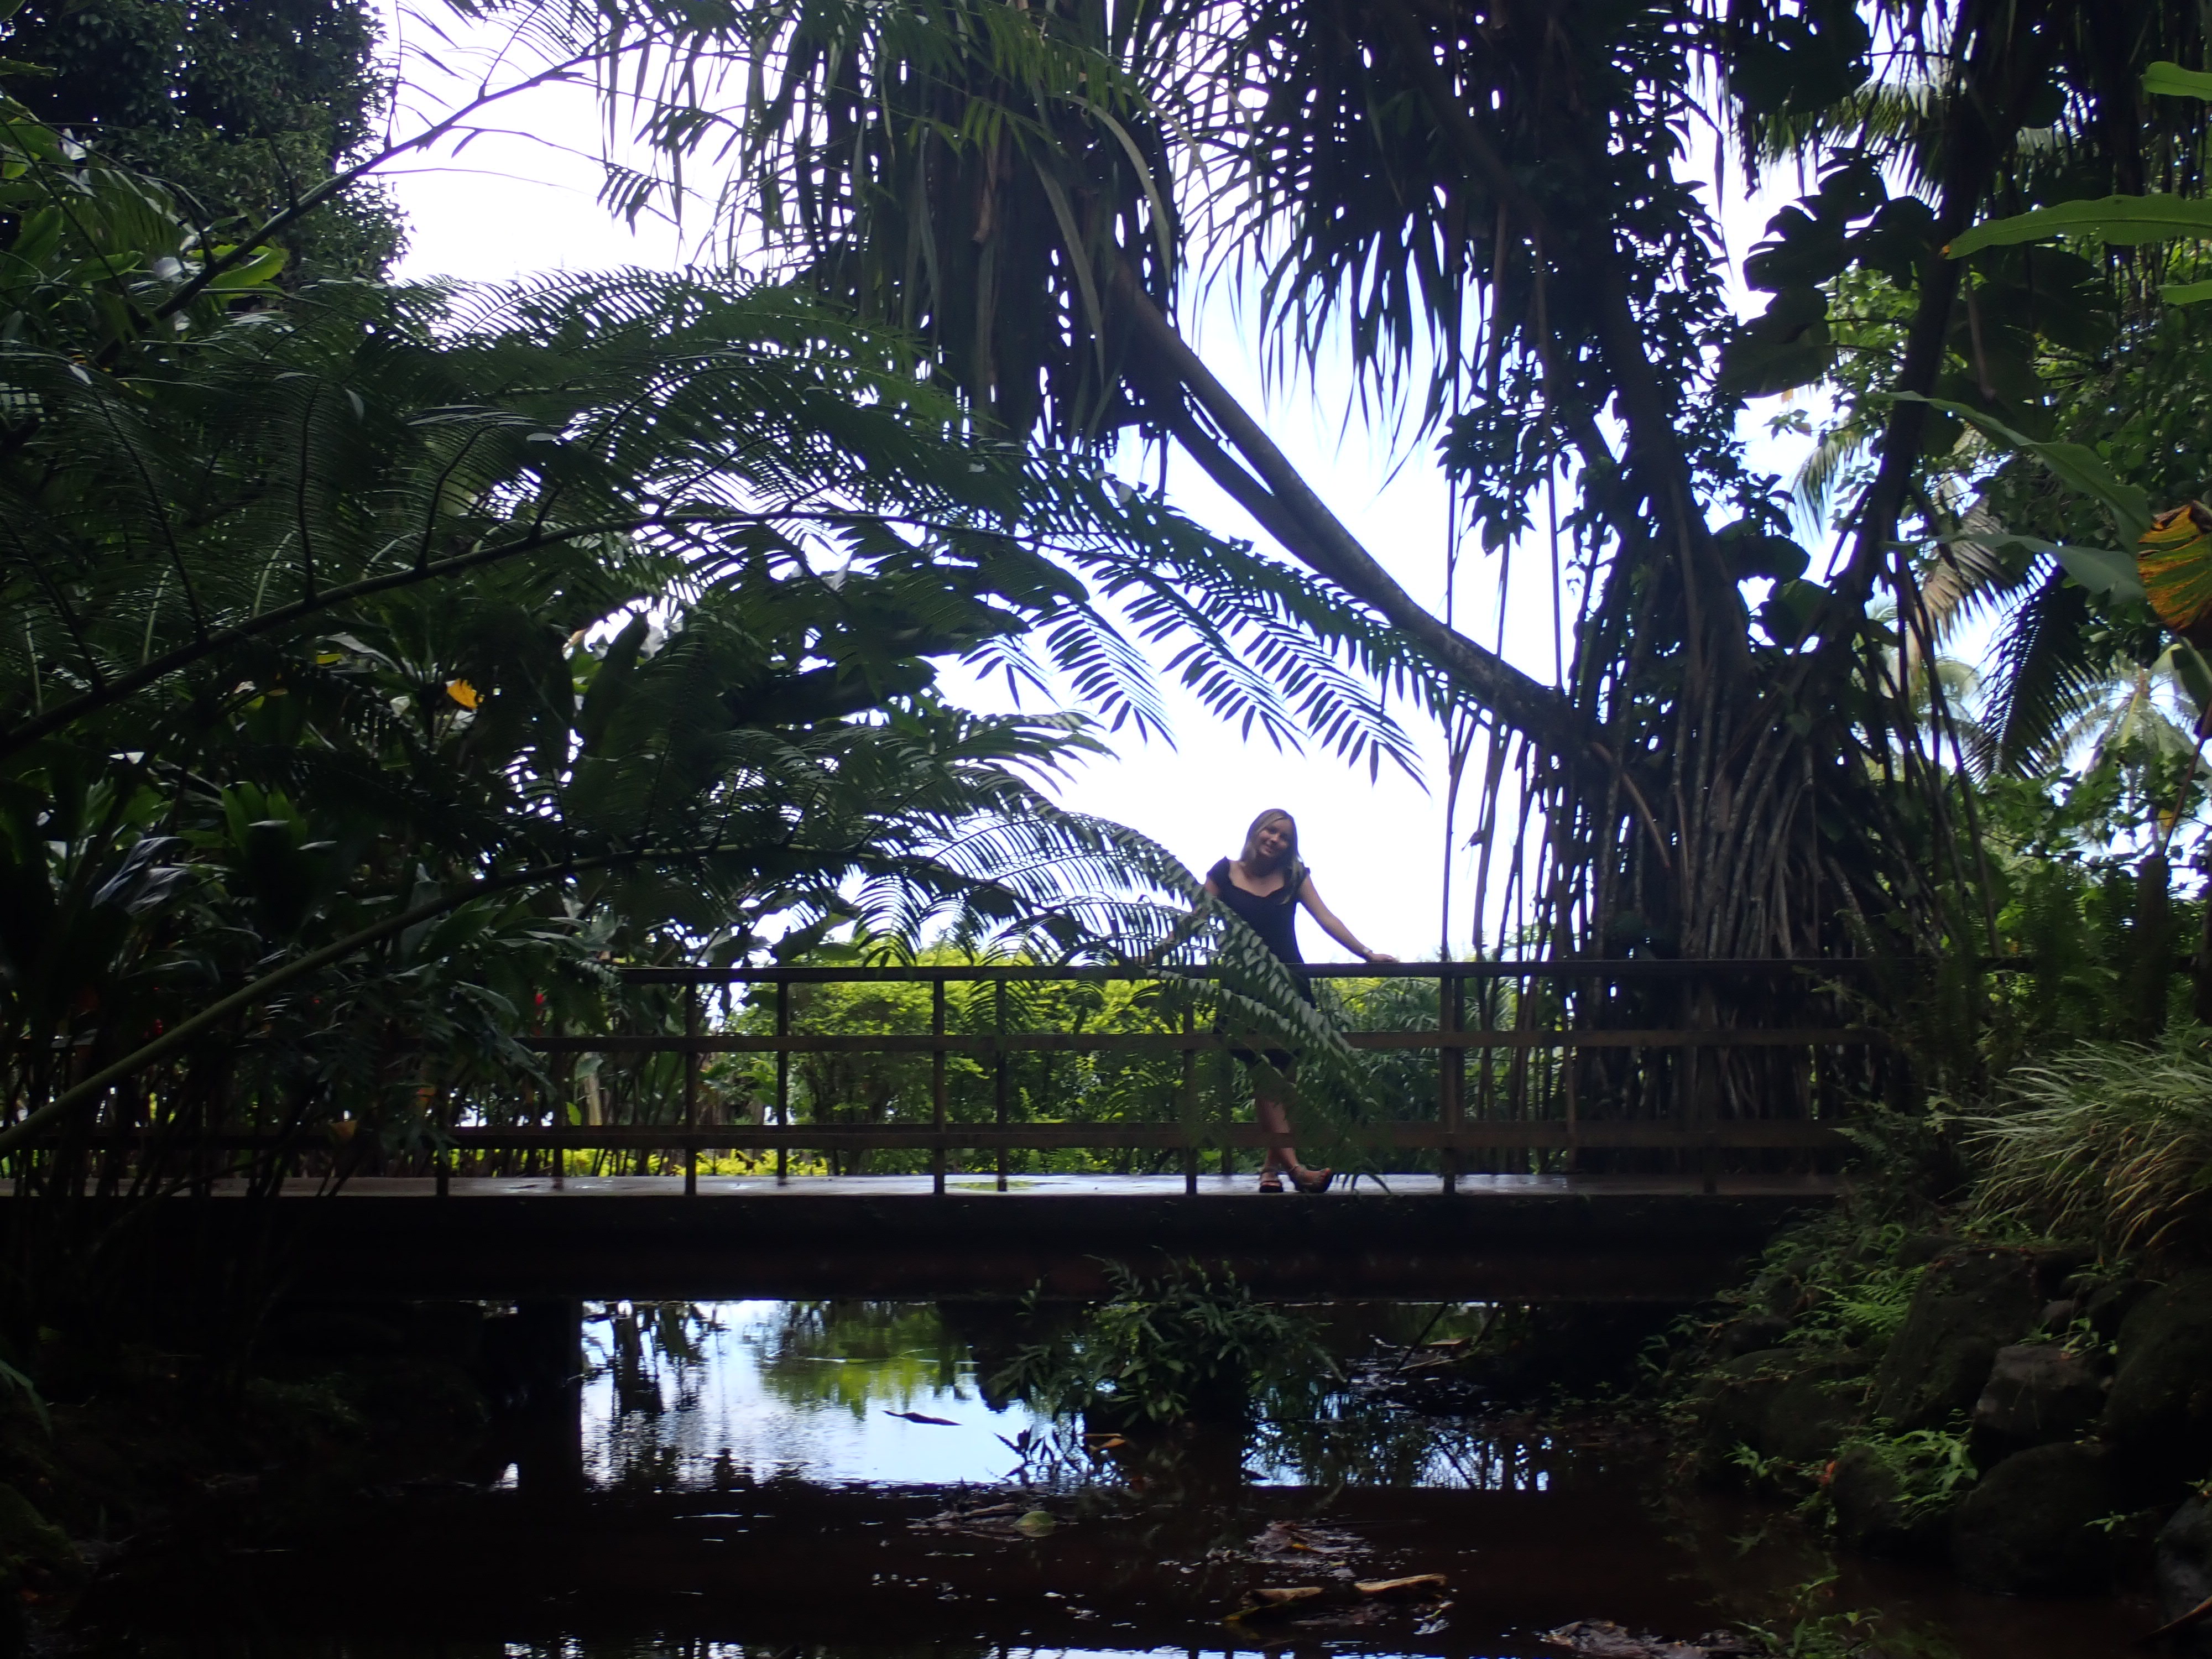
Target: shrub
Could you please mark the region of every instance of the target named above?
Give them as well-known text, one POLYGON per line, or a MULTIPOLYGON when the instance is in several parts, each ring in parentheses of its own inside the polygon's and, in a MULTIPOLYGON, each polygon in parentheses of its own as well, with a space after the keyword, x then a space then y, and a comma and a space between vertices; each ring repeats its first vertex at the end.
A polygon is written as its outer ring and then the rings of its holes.
POLYGON ((1073 1328, 1022 1348, 992 1381, 992 1389, 1055 1417, 1079 1413, 1125 1425, 1170 1423, 1194 1416, 1240 1414, 1262 1384, 1330 1364, 1310 1322, 1256 1301, 1230 1273, 1213 1275, 1187 1261, 1155 1280, 1145 1280, 1118 1262, 1107 1264, 1116 1291, 1111 1299, 1089 1309, 1073 1328))

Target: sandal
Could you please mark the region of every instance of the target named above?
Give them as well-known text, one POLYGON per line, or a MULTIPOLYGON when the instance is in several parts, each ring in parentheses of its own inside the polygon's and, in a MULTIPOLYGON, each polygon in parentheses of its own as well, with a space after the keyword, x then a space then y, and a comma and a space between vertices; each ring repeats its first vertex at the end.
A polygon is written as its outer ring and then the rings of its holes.
POLYGON ((1332 1183, 1335 1172, 1332 1167, 1304 1171, 1294 1177, 1298 1189, 1304 1193, 1317 1194, 1327 1192, 1332 1183))
POLYGON ((1281 1194, 1286 1189, 1279 1177, 1273 1175, 1261 1176, 1258 1187, 1258 1191, 1263 1194, 1281 1194))

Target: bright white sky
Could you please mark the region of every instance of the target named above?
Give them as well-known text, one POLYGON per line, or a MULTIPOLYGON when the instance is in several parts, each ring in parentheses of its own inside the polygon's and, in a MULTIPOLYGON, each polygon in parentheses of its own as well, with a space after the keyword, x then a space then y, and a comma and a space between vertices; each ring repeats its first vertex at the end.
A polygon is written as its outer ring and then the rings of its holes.
MULTIPOLYGON (((1088 764, 1061 792, 1067 805, 1124 822, 1162 842, 1196 872, 1238 850, 1245 824, 1263 807, 1281 805, 1295 814, 1318 890, 1366 945, 1410 959, 1433 958, 1438 948, 1443 848, 1443 736, 1412 709, 1404 715, 1424 750, 1425 786, 1389 770, 1377 781, 1329 756, 1279 753, 1260 738, 1249 743, 1173 691, 1175 746, 1117 737, 1116 757, 1088 764)), ((399 276, 495 281, 537 270, 681 266, 688 246, 665 224, 633 234, 597 205, 599 112, 584 89, 555 86, 526 94, 491 118, 511 131, 476 138, 458 155, 418 155, 396 166, 389 182, 410 221, 411 242, 399 276)), ((1217 300, 1196 314, 1194 343, 1228 387, 1265 418, 1277 443, 1367 548, 1419 599, 1441 606, 1448 513, 1442 475, 1419 453, 1406 460, 1357 422, 1348 375, 1324 368, 1317 384, 1269 398, 1262 389, 1255 355, 1225 305, 1217 300)), ((1218 534, 1273 544, 1194 464, 1178 456, 1169 467, 1170 497, 1183 512, 1218 534)), ((1549 599, 1509 613, 1504 640, 1507 657, 1548 682, 1554 670, 1549 599)), ((1461 559, 1459 625, 1488 644, 1498 638, 1495 565, 1470 549, 1461 559)), ((1738 199, 1734 180, 1721 211, 1732 261, 1740 261, 1778 206, 1799 194, 1794 178, 1773 179, 1757 202, 1738 199)), ((1473 931, 1467 907, 1474 858, 1462 852, 1450 938, 1462 954, 1473 931)), ((1802 452, 1802 440, 1777 444, 1761 435, 1753 453, 1759 465, 1788 474, 1802 452)), ((1301 922, 1307 954, 1316 961, 1344 958, 1309 918, 1301 922)), ((1461 806, 1460 838, 1471 829, 1480 748, 1461 806)), ((977 689, 971 707, 1005 708, 1004 685, 977 689)), ((1686 170, 1711 183, 1710 151, 1686 170)), ((1755 432, 1775 404, 1767 399, 1747 420, 1755 432)), ((1738 289, 1741 309, 1764 304, 1738 289)), ((1547 544, 1523 556, 1549 560, 1547 544)))

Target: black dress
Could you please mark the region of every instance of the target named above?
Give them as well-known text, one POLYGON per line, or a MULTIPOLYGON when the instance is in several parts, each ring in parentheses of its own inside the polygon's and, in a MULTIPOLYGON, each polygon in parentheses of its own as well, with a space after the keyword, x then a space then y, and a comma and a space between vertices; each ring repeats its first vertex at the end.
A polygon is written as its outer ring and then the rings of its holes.
MULTIPOLYGON (((1275 893, 1257 896, 1237 886, 1232 878, 1230 860, 1224 857, 1208 871, 1207 877, 1224 903, 1237 914, 1279 960, 1294 970, 1304 964, 1296 934, 1297 900, 1310 872, 1301 865, 1275 893)), ((1272 1048, 1264 1053, 1267 1064, 1278 1069, 1285 1069, 1296 1061, 1297 1052, 1272 1048)), ((1303 999, 1313 1004, 1313 992, 1305 976, 1294 971, 1291 976, 1303 999)), ((1235 1048, 1231 1054, 1247 1065, 1256 1063, 1261 1056, 1249 1048, 1235 1048)))

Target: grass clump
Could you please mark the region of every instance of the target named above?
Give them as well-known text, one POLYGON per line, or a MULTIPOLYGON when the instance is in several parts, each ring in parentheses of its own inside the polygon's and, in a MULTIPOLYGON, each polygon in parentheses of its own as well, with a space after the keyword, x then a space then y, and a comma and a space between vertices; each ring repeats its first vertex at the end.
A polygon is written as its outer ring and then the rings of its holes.
POLYGON ((1973 1203, 1984 1220, 2021 1223, 2055 1236, 2094 1238, 2119 1254, 2206 1241, 2212 1184, 2212 1061, 2201 1029, 2165 1048, 2108 1043, 2086 1044, 2010 1073, 2004 1108, 1969 1120, 1970 1143, 1987 1165, 1973 1203))

